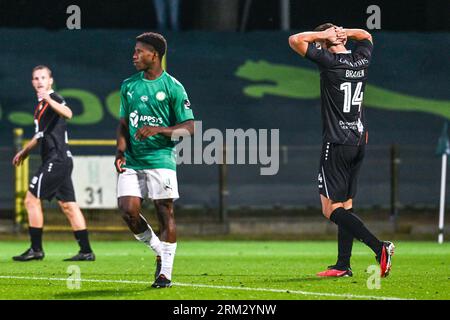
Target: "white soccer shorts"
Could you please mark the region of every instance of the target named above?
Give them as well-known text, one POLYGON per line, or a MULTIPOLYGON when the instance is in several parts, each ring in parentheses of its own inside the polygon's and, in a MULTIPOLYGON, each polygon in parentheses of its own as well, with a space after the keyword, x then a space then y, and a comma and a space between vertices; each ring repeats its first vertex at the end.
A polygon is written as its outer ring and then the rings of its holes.
POLYGON ((117 197, 119 198, 125 196, 132 196, 139 197, 143 199, 148 198, 153 200, 164 199, 175 199, 179 198, 177 178, 176 175, 176 171, 169 169, 151 169, 137 170, 126 168, 125 172, 119 174, 117 189, 117 197))

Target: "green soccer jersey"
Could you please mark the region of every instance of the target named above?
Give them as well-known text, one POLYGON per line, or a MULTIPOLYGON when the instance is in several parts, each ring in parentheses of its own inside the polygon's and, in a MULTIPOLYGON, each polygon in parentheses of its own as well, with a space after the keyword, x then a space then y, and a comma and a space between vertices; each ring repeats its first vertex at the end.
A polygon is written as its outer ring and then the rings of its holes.
POLYGON ((141 141, 137 140, 134 136, 138 129, 143 126, 157 126, 170 127, 185 121, 194 119, 187 94, 182 84, 177 80, 164 71, 160 77, 154 80, 149 80, 144 77, 144 72, 137 73, 123 82, 121 89, 120 117, 125 119, 129 125, 129 133, 130 135, 125 154, 126 163, 125 168, 129 168, 137 170, 144 169, 158 169, 162 168, 176 170, 176 159, 175 144, 170 137, 158 134, 141 141))

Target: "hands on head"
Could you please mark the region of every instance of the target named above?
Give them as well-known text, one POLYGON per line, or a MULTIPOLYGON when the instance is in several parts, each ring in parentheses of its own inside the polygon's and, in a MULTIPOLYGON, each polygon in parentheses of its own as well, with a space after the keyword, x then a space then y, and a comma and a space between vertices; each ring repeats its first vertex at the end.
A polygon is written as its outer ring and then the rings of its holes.
POLYGON ((342 27, 341 27, 334 26, 329 28, 324 31, 325 33, 326 39, 330 45, 345 45, 347 41, 347 35, 346 30, 342 27))

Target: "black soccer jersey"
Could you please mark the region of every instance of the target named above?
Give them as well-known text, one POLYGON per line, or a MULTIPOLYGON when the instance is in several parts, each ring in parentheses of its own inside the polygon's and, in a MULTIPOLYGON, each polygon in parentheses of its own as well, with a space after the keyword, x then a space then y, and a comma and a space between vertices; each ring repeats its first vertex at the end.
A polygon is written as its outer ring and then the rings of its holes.
MULTIPOLYGON (((40 139, 40 151, 42 160, 44 163, 51 160, 54 161, 64 161, 71 156, 68 146, 67 126, 66 123, 65 118, 56 113, 46 100, 41 100, 37 106, 34 115, 35 130, 36 132, 35 137, 40 139)), ((54 92, 50 94, 51 98, 61 104, 65 104, 65 100, 61 96, 54 92)))
POLYGON ((313 43, 309 44, 305 57, 314 62, 318 65, 320 71, 321 107, 323 131, 323 141, 339 144, 352 145, 360 145, 366 143, 366 123, 362 106, 367 75, 368 68, 370 64, 373 45, 369 40, 357 41, 353 52, 339 53, 332 53, 327 50, 319 48, 313 43))

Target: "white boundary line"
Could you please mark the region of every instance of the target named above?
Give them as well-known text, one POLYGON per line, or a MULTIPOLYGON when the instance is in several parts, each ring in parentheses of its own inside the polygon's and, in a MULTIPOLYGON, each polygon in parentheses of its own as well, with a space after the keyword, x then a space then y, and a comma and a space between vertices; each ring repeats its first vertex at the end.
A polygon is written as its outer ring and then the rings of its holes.
MULTIPOLYGON (((315 296, 333 297, 338 298, 363 299, 390 300, 412 300, 409 299, 394 297, 376 296, 364 295, 342 294, 304 291, 284 289, 255 288, 247 287, 223 286, 200 284, 191 284, 174 282, 173 285, 183 287, 191 287, 215 289, 237 290, 244 291, 254 291, 265 292, 284 293, 315 296)), ((149 285, 149 281, 127 280, 111 280, 89 279, 80 279, 81 282, 104 283, 113 283, 136 284, 142 284, 149 285)), ((0 279, 34 280, 55 281, 70 281, 70 278, 56 278, 36 277, 14 276, 0 276, 0 279)))

